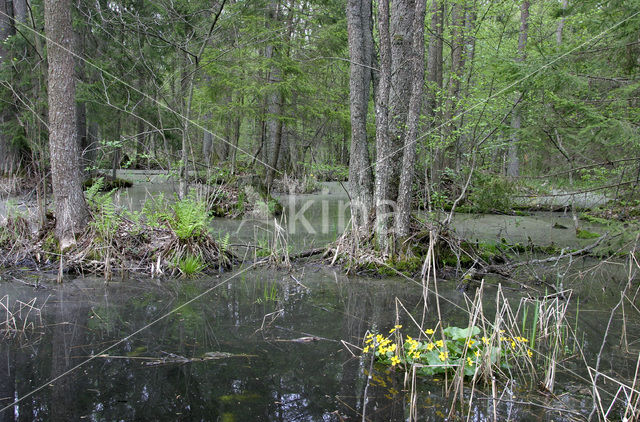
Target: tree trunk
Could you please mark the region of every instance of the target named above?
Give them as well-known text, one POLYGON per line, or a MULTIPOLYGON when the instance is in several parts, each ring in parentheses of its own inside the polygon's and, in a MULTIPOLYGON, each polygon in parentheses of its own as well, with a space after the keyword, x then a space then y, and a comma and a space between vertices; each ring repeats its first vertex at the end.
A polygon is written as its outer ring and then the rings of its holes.
POLYGON ((349 157, 349 187, 351 199, 351 211, 353 227, 357 229, 365 227, 369 224, 369 213, 373 203, 373 176, 369 157, 367 133, 367 117, 370 92, 373 45, 371 26, 371 0, 349 0, 347 4, 347 16, 350 65, 350 99, 351 143, 349 157))
MULTIPOLYGON (((208 166, 211 164, 212 153, 213 147, 213 134, 207 129, 205 129, 203 135, 202 153, 205 164, 208 166)), ((204 118, 208 121, 210 121, 210 114, 204 118)))
POLYGON ((389 131, 389 98, 391 82, 391 47, 389 23, 389 0, 379 0, 378 15, 380 62, 378 89, 376 97, 376 146, 377 152, 374 200, 376 213, 375 228, 378 244, 385 253, 388 248, 388 238, 392 220, 392 207, 389 190, 392 161, 384 158, 391 152, 391 143, 389 131))
POLYGON ((95 161, 96 154, 98 146, 98 123, 90 121, 87 128, 87 146, 86 151, 83 157, 85 166, 91 169, 89 173, 92 174, 95 161))
POLYGON ((413 194, 413 186, 417 136, 419 125, 421 106, 423 100, 424 68, 424 24, 426 8, 426 0, 416 0, 413 24, 412 57, 411 69, 412 73, 412 83, 406 123, 406 132, 404 140, 404 148, 395 220, 395 233, 398 238, 406 237, 409 233, 413 194))
POLYGON ((75 243, 75 235, 84 230, 88 219, 88 211, 82 188, 78 149, 78 137, 76 124, 75 99, 74 59, 70 52, 73 45, 73 33, 71 17, 71 0, 44 0, 45 30, 47 38, 49 126, 49 140, 53 193, 55 200, 56 232, 62 251, 75 243))
MULTIPOLYGON (((11 134, 11 130, 7 131, 5 126, 15 118, 15 111, 13 105, 4 105, 0 111, 0 174, 12 172, 17 169, 19 161, 19 153, 17 148, 13 141, 11 134)), ((11 18, 14 12, 10 2, 6 1, 0 1, 0 64, 4 67, 10 63, 12 56, 8 50, 4 48, 4 41, 9 37, 15 33, 13 23, 11 18)))
MULTIPOLYGON (((85 156, 87 145, 87 113, 86 104, 83 100, 76 102, 76 121, 78 137, 78 141, 80 165, 80 169, 83 174, 86 167, 85 156)), ((84 61, 79 58, 75 58, 75 69, 76 79, 82 81, 85 79, 85 70, 84 61)), ((82 57, 84 52, 84 38, 82 34, 74 31, 75 47, 75 52, 82 57)))
MULTIPOLYGON (((280 119, 282 103, 283 99, 278 84, 282 81, 281 72, 277 65, 272 65, 268 73, 267 79, 267 83, 270 87, 270 91, 267 95, 267 102, 266 109, 267 113, 266 124, 266 132, 265 155, 267 164, 266 173, 266 186, 270 188, 274 178, 281 146, 282 124, 280 119)), ((279 2, 273 0, 268 7, 268 23, 277 21, 279 17, 279 2)), ((270 44, 265 48, 265 57, 273 62, 278 53, 274 45, 270 44)))
POLYGON ((121 116, 118 111, 116 121, 116 132, 114 136, 116 145, 112 155, 112 178, 115 180, 117 176, 117 170, 120 166, 121 156, 121 143, 120 145, 121 139, 121 116))
POLYGON ((559 47, 562 43, 563 35, 563 32, 565 21, 564 13, 568 6, 568 0, 562 0, 561 3, 561 9, 563 13, 563 14, 558 24, 558 26, 556 30, 556 43, 559 47))
MULTIPOLYGON (((429 118, 429 127, 436 132, 432 134, 432 139, 438 139, 439 135, 437 114, 442 114, 437 111, 440 105, 438 93, 441 92, 443 84, 442 60, 443 42, 443 27, 444 1, 440 0, 433 0, 431 8, 431 25, 427 63, 427 78, 429 89, 427 92, 427 109, 425 113, 429 118)), ((430 162, 431 164, 431 182, 437 186, 440 182, 440 174, 442 170, 440 163, 441 149, 437 146, 431 148, 432 154, 430 162)))
MULTIPOLYGON (((516 104, 513 111, 511 124, 512 132, 509 146, 507 170, 507 176, 512 177, 517 177, 520 172, 518 153, 519 134, 521 127, 521 104, 516 104)), ((520 5, 521 17, 520 19, 521 23, 518 44, 518 56, 516 59, 517 62, 523 62, 526 57, 526 48, 528 33, 528 22, 530 1, 526 0, 520 5)), ((521 95, 516 92, 517 99, 518 103, 521 95)))
POLYGON ((443 142, 447 145, 448 154, 444 158, 443 167, 455 167, 455 152, 458 148, 458 135, 454 133, 458 127, 459 120, 454 119, 457 111, 457 103, 459 99, 460 83, 462 76, 465 62, 465 58, 463 54, 465 42, 465 13, 464 6, 460 3, 455 3, 452 7, 452 40, 451 63, 451 70, 448 85, 447 99, 445 105, 443 142))
POLYGON ((380 72, 376 109, 377 128, 376 139, 377 151, 375 189, 376 217, 376 237, 378 246, 384 255, 390 253, 391 239, 391 231, 394 227, 394 217, 397 221, 398 191, 402 164, 412 167, 405 168, 403 201, 404 219, 398 223, 404 232, 408 222, 411 205, 413 173, 413 165, 415 161, 415 142, 422 95, 422 86, 424 75, 424 63, 414 66, 416 56, 421 57, 420 61, 424 62, 424 16, 426 4, 421 1, 413 0, 394 1, 390 14, 388 0, 384 0, 379 3, 380 72), (413 97, 414 89, 418 83, 420 86, 413 97), (410 102, 413 108, 410 113, 410 102))

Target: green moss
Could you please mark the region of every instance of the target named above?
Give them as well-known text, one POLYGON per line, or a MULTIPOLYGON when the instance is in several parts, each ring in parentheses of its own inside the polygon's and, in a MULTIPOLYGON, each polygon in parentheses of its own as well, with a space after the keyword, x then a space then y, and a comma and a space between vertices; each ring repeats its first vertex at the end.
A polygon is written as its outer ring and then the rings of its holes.
POLYGON ((103 192, 109 192, 113 190, 128 187, 132 187, 133 183, 128 180, 119 178, 115 178, 108 176, 102 176, 98 177, 93 177, 86 180, 83 184, 85 189, 91 188, 94 184, 99 183, 101 184, 99 190, 103 192), (102 182, 99 181, 102 179, 102 182))
POLYGON ((45 252, 50 253, 58 253, 60 249, 58 240, 55 235, 53 231, 50 231, 44 238, 42 243, 42 247, 45 252))
POLYGON ((600 217, 587 213, 583 213, 580 215, 580 219, 591 223, 606 225, 610 224, 613 220, 608 219, 600 217))
POLYGON ((600 237, 600 234, 586 230, 582 229, 578 229, 576 235, 577 239, 591 239, 600 237))

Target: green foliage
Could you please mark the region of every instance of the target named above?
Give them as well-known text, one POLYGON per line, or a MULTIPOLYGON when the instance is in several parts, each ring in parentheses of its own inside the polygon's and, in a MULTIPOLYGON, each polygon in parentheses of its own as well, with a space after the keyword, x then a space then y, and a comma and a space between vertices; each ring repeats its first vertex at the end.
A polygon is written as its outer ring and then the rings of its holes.
POLYGON ((599 238, 600 234, 586 230, 582 229, 578 229, 576 233, 576 237, 579 239, 588 239, 599 238))
POLYGON ((312 163, 302 163, 311 177, 313 177, 319 181, 348 181, 349 175, 349 168, 344 165, 336 164, 318 163, 314 162, 312 163))
POLYGON ((89 224, 104 240, 112 237, 121 221, 112 197, 112 191, 108 192, 101 192, 103 188, 103 178, 98 178, 84 193, 91 211, 93 219, 89 224))
POLYGON ((173 215, 169 222, 169 224, 179 239, 184 240, 200 237, 208 232, 210 221, 206 203, 196 197, 195 193, 191 192, 187 197, 177 201, 172 205, 173 215))
POLYGON ((494 211, 503 212, 511 210, 515 193, 514 185, 511 181, 496 175, 491 175, 486 173, 478 172, 475 174, 468 198, 468 202, 470 202, 476 211, 485 213, 494 211))
POLYGON ((160 194, 152 198, 148 198, 145 202, 142 208, 142 213, 144 216, 147 224, 152 227, 158 227, 171 221, 172 216, 167 206, 163 193, 160 194))
POLYGON ((188 253, 176 259, 174 264, 180 271, 183 275, 188 277, 199 274, 204 270, 206 266, 202 259, 199 255, 193 255, 188 253))

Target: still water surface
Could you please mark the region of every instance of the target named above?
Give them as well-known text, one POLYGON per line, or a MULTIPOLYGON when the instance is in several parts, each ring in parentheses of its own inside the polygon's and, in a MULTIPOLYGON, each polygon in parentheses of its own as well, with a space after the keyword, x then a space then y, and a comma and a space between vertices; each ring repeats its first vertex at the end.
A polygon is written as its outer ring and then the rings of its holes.
MULTIPOLYGON (((367 420, 384 421, 407 420, 410 400, 402 373, 374 366, 371 375, 369 362, 359 357, 357 348, 368 329, 387 330, 395 324, 398 301, 419 318, 423 310, 422 286, 404 278, 345 277, 339 270, 310 264, 290 271, 256 268, 193 280, 129 280, 106 283, 91 277, 70 279, 61 286, 46 284, 44 289, 35 289, 12 279, 15 274, 4 274, 0 283, 0 294, 14 310, 16 301, 37 298, 36 306, 43 306, 42 321, 29 317, 37 326, 21 339, 0 342, 0 406, 5 406, 46 384, 42 389, 0 414, 0 421, 29 420, 152 420, 252 421, 256 420, 319 421, 361 420, 365 404, 367 420), (47 385, 50 380, 70 370, 69 374, 47 385), (74 370, 77 365, 96 355, 100 355, 74 370), (200 299, 186 302, 207 291, 200 299), (107 352, 102 351, 125 339, 107 352)), ((592 404, 584 361, 574 358, 560 363, 554 398, 544 397, 521 381, 507 385, 496 408, 500 420, 569 420, 590 414, 592 404)), ((612 307, 617 303, 626 275, 623 265, 613 264, 588 273, 586 269, 597 262, 584 259, 574 265, 579 269, 563 275, 563 287, 575 289, 569 314, 578 331, 588 364, 593 366, 612 307)), ((554 221, 571 222, 560 213, 525 217, 482 216, 458 218, 458 230, 487 240, 512 235, 520 242, 534 236, 574 245, 570 230, 552 229, 554 221)), ((338 228, 339 193, 331 192, 314 196, 315 203, 307 208, 309 222, 318 228, 317 233, 290 234, 293 245, 300 250, 332 240, 338 228), (324 199, 330 203, 330 231, 321 234, 323 205, 324 199)), ((449 410, 444 381, 436 377, 419 381, 418 416, 419 420, 442 420, 449 410)), ((623 322, 617 317, 611 324, 611 345, 604 348, 601 370, 623 378, 634 372, 635 360, 618 346, 623 322)), ((465 293, 457 288, 457 279, 439 283, 441 312, 445 324, 462 326, 467 324, 465 293)), ((254 242, 258 227, 269 228, 270 221, 256 221, 254 225, 235 220, 216 220, 213 229, 234 233, 234 242, 254 242)), ((493 408, 484 391, 477 391, 469 406, 470 391, 466 391, 464 413, 479 421, 492 419, 493 408)), ((515 308, 521 297, 536 294, 509 286, 505 293, 515 308)), ((638 339, 640 332, 637 315, 625 322, 629 339, 638 339)), ((485 292, 485 313, 491 315, 496 287, 488 286, 485 292)), ((436 325, 434 295, 428 299, 427 327, 436 325)), ((409 328, 412 321, 402 312, 398 322, 409 328)), ((293 197, 294 204, 304 204, 308 196, 293 197)), ((410 327, 405 333, 416 334, 410 327)))

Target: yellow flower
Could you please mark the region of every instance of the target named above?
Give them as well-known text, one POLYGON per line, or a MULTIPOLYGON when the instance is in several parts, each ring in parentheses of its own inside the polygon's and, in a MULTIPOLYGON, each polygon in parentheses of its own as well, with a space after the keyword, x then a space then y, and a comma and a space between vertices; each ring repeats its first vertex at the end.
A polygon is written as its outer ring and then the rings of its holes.
POLYGON ((431 335, 435 332, 431 329, 428 329, 425 331, 427 335, 431 335))
POLYGON ((443 340, 438 340, 437 339, 436 344, 438 347, 443 347, 444 343, 443 340))
POLYGON ((431 343, 428 343, 426 347, 428 351, 434 350, 432 349, 435 347, 434 343, 430 342, 431 343))
POLYGON ((489 344, 489 339, 487 337, 483 336, 482 339, 481 339, 484 344, 487 345, 489 344))
POLYGON ((364 342, 367 344, 372 342, 374 340, 371 338, 368 339, 364 342))
POLYGON ((516 347, 516 345, 515 341, 511 340, 511 347, 514 348, 516 347))
POLYGON ((391 358, 391 362, 392 366, 396 366, 395 365, 400 363, 400 360, 398 356, 394 356, 391 358))
POLYGON ((529 350, 531 349, 527 350, 527 353, 529 357, 532 357, 533 354, 531 350, 529 350))
POLYGON ((469 366, 473 366, 474 362, 470 359, 472 358, 467 357, 467 362, 469 366))
POLYGON ((380 334, 379 333, 376 337, 376 343, 381 343, 383 341, 384 337, 380 334))
POLYGON ((480 356, 480 350, 476 350, 475 352, 475 356, 478 357, 480 356))
POLYGON ((469 348, 470 347, 474 345, 472 344, 475 344, 476 341, 472 339, 470 339, 468 343, 469 348))
POLYGON ((385 348, 387 347, 381 346, 378 349, 378 353, 381 354, 385 354, 387 349, 385 348))
POLYGON ((448 357, 448 352, 441 352, 439 355, 439 359, 444 362, 448 357))
POLYGON ((398 329, 402 328, 402 325, 395 325, 389 332, 389 334, 391 334, 397 330, 398 329))
POLYGON ((396 344, 394 343, 390 345, 387 349, 387 350, 392 352, 396 350, 396 344))
POLYGON ((370 346, 366 346, 363 350, 363 353, 368 353, 370 349, 370 346))
POLYGON ((413 352, 415 353, 411 356, 415 359, 419 359, 421 355, 421 353, 417 351, 418 352, 413 352))

